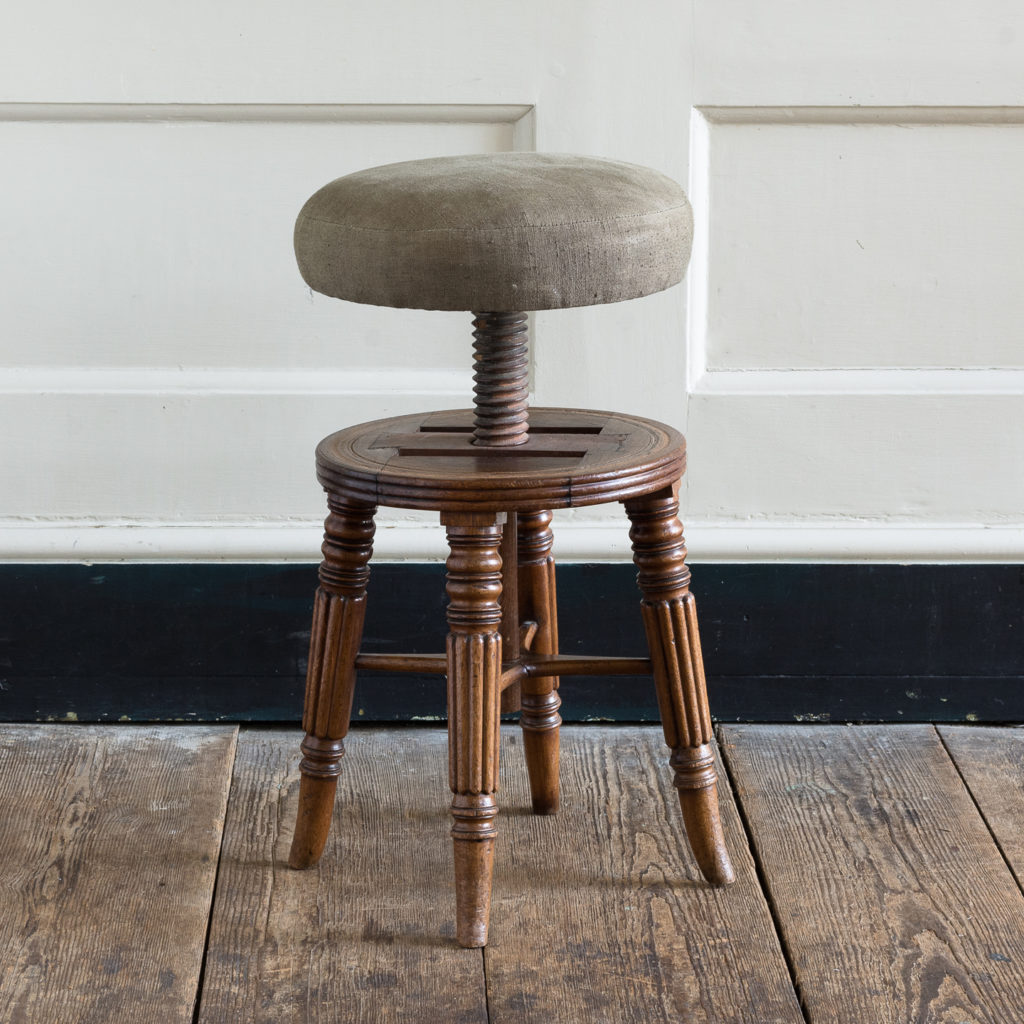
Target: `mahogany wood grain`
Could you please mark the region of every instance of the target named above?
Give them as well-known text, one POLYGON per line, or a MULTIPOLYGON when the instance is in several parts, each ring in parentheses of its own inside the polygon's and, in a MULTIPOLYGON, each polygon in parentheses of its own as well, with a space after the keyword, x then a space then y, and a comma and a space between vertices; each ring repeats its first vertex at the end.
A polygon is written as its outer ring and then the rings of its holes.
POLYGON ((603 675, 613 676, 617 675, 632 676, 652 675, 652 662, 650 658, 610 656, 562 655, 543 656, 531 654, 524 661, 525 673, 530 676, 556 673, 560 676, 603 675))
MULTIPOLYGON (((295 730, 252 729, 240 735, 210 931, 199 1024, 419 1024, 485 1024, 487 1019, 481 955, 457 948, 454 942, 454 900, 450 885, 451 845, 447 830, 446 741, 444 729, 356 730, 348 737, 350 749, 338 787, 338 817, 342 827, 333 829, 320 863, 306 872, 289 871, 286 864, 298 799, 299 775, 294 757, 295 730)), ((145 1024, 167 1019, 154 1012, 145 1024)))
MULTIPOLYGON (((538 624, 528 657, 532 662, 538 656, 558 655, 558 637, 555 564, 552 556, 553 536, 550 526, 553 517, 550 511, 518 513, 518 584, 520 617, 538 624)), ((559 680, 557 676, 525 673, 521 686, 521 727, 523 731, 524 752, 531 784, 533 811, 538 814, 554 814, 559 803, 558 760, 559 754, 560 698, 558 692, 559 680)))
MULTIPOLYGON (((518 530, 518 515, 514 510, 505 514, 500 551, 502 566, 501 622, 500 629, 502 640, 502 659, 505 666, 518 664, 521 652, 522 631, 520 622, 518 530)), ((522 710, 520 678, 518 672, 514 678, 510 676, 507 682, 503 679, 500 689, 501 695, 501 714, 510 714, 522 710)))
POLYGON ((507 691, 512 691, 517 694, 521 694, 521 683, 526 674, 524 665, 520 662, 506 664, 499 674, 498 687, 503 699, 501 710, 504 714, 504 697, 507 691))
POLYGON ((520 634, 520 649, 526 651, 530 650, 538 629, 538 623, 534 621, 524 621, 520 623, 521 636, 520 634))
POLYGON ((317 476, 324 489, 351 502, 438 511, 525 512, 591 505, 635 497, 677 484, 685 468, 685 440, 676 430, 650 420, 616 413, 534 407, 530 411, 531 434, 526 442, 508 447, 486 447, 473 444, 474 410, 459 410, 395 417, 356 425, 326 437, 317 448, 317 476), (424 435, 426 451, 410 448, 409 435, 424 435))
POLYGON ((728 785, 722 787, 722 818, 735 858, 738 881, 728 891, 706 886, 680 835, 676 795, 664 770, 664 745, 658 728, 589 725, 561 727, 562 806, 556 819, 530 814, 531 797, 525 773, 512 769, 521 737, 510 727, 503 736, 505 761, 502 794, 502 840, 496 852, 494 904, 496 917, 485 956, 490 1020, 496 1024, 548 1024, 552 1022, 612 1022, 622 1024, 805 1024, 728 785))
POLYGON ((672 751, 670 762, 691 849, 706 879, 714 885, 729 885, 735 877, 725 845, 718 809, 717 776, 712 745, 712 730, 694 601, 688 589, 690 574, 685 562, 686 551, 678 515, 678 500, 671 489, 625 503, 632 525, 630 534, 642 597, 642 610, 666 743, 672 751))
POLYGON ((882 1021, 904 1024, 1004 1024, 1022 1019, 1024 988, 1024 899, 947 753, 932 726, 785 726, 723 726, 722 748, 744 810, 810 1024, 860 1024, 882 1021))
POLYGON ((457 916, 456 937, 459 944, 468 948, 487 944, 496 827, 500 707, 499 677, 502 663, 500 531, 494 514, 445 512, 442 516, 451 550, 447 560, 448 676, 449 784, 454 797, 451 804, 457 916))
POLYGON ((325 523, 324 558, 319 571, 320 584, 315 600, 303 719, 305 737, 302 743, 302 786, 290 864, 295 869, 305 869, 319 860, 329 831, 337 782, 344 750, 343 738, 349 730, 355 681, 355 663, 362 636, 374 525, 375 507, 348 502, 333 497, 329 499, 330 512, 325 523))
POLYGON ((0 1019, 9 1024, 191 1024, 200 975, 236 739, 235 727, 6 725, 0 731, 0 1019))
POLYGON ((447 656, 443 654, 361 653, 356 656, 355 666, 358 671, 375 671, 391 673, 435 674, 445 674, 447 670, 447 656))
POLYGON ((938 731, 1020 885, 1024 887, 1024 738, 1024 728, 982 728, 966 726, 939 726, 938 731))
MULTIPOLYGON (((529 652, 522 655, 520 663, 509 670, 517 676, 557 675, 562 676, 599 675, 620 675, 627 676, 650 675, 652 671, 652 659, 635 657, 570 655, 542 655, 529 652)), ((355 662, 357 670, 420 674, 445 674, 447 670, 447 656, 442 654, 360 653, 355 662)), ((524 633, 523 645, 527 644, 536 623, 531 623, 524 633)))
POLYGON ((441 659, 428 655, 360 655, 359 649, 375 505, 438 510, 448 535, 448 633, 446 659, 458 943, 469 947, 487 943, 496 812, 499 713, 519 710, 535 813, 550 814, 559 808, 559 665, 569 674, 607 670, 617 675, 653 669, 687 834, 696 858, 709 882, 723 885, 734 878, 721 832, 704 677, 674 493, 685 466, 685 440, 673 428, 635 416, 567 409, 527 409, 526 315, 477 313, 475 409, 393 417, 348 428, 326 438, 317 449, 317 474, 332 507, 324 563, 333 575, 318 595, 306 701, 303 782, 291 863, 300 868, 316 862, 326 840, 351 706, 355 669, 438 672, 441 659), (652 659, 560 658, 550 510, 614 501, 627 503, 652 659))

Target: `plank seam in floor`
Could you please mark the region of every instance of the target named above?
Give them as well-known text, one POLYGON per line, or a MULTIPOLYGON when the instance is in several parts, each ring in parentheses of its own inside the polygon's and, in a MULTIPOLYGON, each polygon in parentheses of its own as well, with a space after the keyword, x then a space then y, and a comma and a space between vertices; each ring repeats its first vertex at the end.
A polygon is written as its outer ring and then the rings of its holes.
MULTIPOLYGON (((959 773, 931 725, 855 727, 805 725, 796 727, 738 726, 723 730, 733 772, 754 833, 811 1020, 832 1024, 864 1024, 875 1021, 941 1021, 998 1024, 1021 1020, 1024 943, 1020 929, 1023 893, 993 845, 991 830, 1005 837, 999 816, 983 826, 963 779, 984 780, 984 743, 960 746, 960 736, 949 735, 949 749, 961 760, 959 773)), ((987 808, 984 791, 976 788, 977 803, 987 808)))
POLYGON ((717 730, 716 738, 726 776, 726 781, 732 793, 747 844, 753 859, 757 881, 766 901, 774 930, 776 934, 793 990, 797 997, 799 1008, 805 1022, 809 1024, 811 1019, 802 988, 798 982, 790 948, 781 925, 780 917, 773 893, 768 884, 761 857, 745 807, 738 789, 724 739, 724 728, 720 725, 717 730))
POLYGON ((207 924, 199 972, 197 977, 195 1001, 193 1005, 192 1024, 198 1024, 200 1018, 211 935, 217 898, 217 892, 227 832, 228 814, 233 796, 235 764, 238 754, 241 729, 236 726, 230 765, 228 767, 228 789, 224 812, 224 818, 219 843, 208 912, 207 924))
POLYGON ((932 722, 932 729, 936 734, 946 754, 949 758, 963 786, 975 807, 1004 863, 1021 892, 1024 894, 1024 880, 1018 874, 1000 842, 981 805, 957 760, 950 748, 941 730, 932 722))
POLYGON ((487 946, 481 947, 481 965, 483 977, 483 985, 484 1007, 486 1016, 487 1024, 493 1024, 490 1002, 487 967, 487 946))

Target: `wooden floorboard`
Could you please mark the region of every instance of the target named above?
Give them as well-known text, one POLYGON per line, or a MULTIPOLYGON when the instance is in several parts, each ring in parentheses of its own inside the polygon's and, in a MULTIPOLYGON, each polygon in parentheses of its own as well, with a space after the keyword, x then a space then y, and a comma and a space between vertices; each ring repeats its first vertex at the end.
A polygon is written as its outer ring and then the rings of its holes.
POLYGON ((244 731, 240 738, 214 910, 199 1020, 204 1024, 307 1022, 478 1024, 487 1020, 481 951, 460 949, 454 945, 454 894, 451 881, 446 736, 442 730, 372 730, 349 734, 331 837, 319 866, 301 873, 286 866, 297 801, 298 731, 244 731))
POLYGON ((660 729, 565 728, 563 746, 564 804, 558 816, 539 818, 530 814, 519 730, 506 728, 491 941, 485 953, 456 948, 446 777, 446 736, 442 730, 359 730, 349 738, 332 836, 318 869, 294 872, 285 866, 297 790, 297 732, 242 732, 217 890, 200 1016, 206 1024, 240 1020, 262 1022, 334 1021, 653 1022, 663 1020, 728 1024, 799 1024, 803 1021, 726 785, 726 825, 741 878, 731 890, 714 891, 700 881, 684 843, 660 729))
POLYGON ((236 731, 234 727, 111 727, 7 725, 0 727, 0 1019, 7 1024, 92 1024, 109 1021, 170 1024, 192 1021, 225 810, 236 731))
POLYGON ((1001 850, 1014 872, 1019 884, 1024 886, 1024 728, 983 728, 964 726, 941 726, 938 731, 986 820, 1001 850))
POLYGON ((484 953, 455 947, 444 730, 366 729, 350 735, 334 831, 320 867, 303 873, 285 867, 297 795, 298 731, 245 730, 237 738, 233 727, 0 726, 0 1020, 5 1024, 97 1024, 108 1021, 189 1024, 200 983, 199 1019, 206 1024, 273 1022, 633 1022, 684 1021, 688 1024, 1018 1024, 1024 1021, 1024 897, 1018 884, 1024 865, 1024 729, 911 726, 732 726, 721 729, 722 748, 741 805, 742 824, 726 784, 722 816, 740 881, 724 891, 702 884, 684 841, 659 729, 648 727, 577 727, 563 730, 563 810, 549 819, 531 815, 518 730, 505 729, 491 942, 484 953), (202 984, 200 967, 208 923, 211 933, 202 984), (757 867, 746 846, 745 828, 753 838, 757 867))
POLYGON ((731 1024, 803 1024, 799 1006, 726 782, 721 793, 726 833, 739 878, 731 888, 715 890, 703 882, 688 849, 660 728, 563 728, 561 767, 563 793, 561 810, 555 817, 532 816, 519 734, 511 729, 504 736, 499 847, 496 856, 491 938, 485 956, 491 1022, 496 1024, 564 1022, 731 1024))
POLYGON ((723 753, 728 760, 811 1024, 1013 1024, 1024 1020, 1024 899, 933 727, 926 726, 831 727, 733 726, 722 729, 723 753))

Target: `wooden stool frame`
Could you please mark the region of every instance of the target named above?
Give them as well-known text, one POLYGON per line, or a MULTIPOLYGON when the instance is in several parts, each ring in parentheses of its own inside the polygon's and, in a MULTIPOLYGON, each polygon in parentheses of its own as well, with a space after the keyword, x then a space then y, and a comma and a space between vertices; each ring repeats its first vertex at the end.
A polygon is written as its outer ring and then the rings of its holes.
POLYGON ((687 835, 700 871, 711 885, 729 884, 734 878, 719 819, 711 724, 694 605, 676 493, 685 465, 685 441, 674 429, 636 417, 580 410, 527 408, 526 314, 478 313, 476 317, 474 409, 394 418, 348 428, 323 440, 317 450, 318 477, 327 492, 329 508, 313 620, 304 714, 299 808, 289 864, 298 869, 317 863, 326 842, 351 713, 356 671, 447 674, 448 687, 449 776, 456 889, 456 937, 461 946, 479 947, 487 941, 497 810, 499 715, 519 710, 534 813, 551 814, 558 809, 559 678, 574 675, 652 675, 687 835), (559 655, 551 510, 620 500, 628 516, 650 658, 559 655), (448 641, 445 655, 360 653, 376 508, 382 506, 438 510, 447 533, 448 641))

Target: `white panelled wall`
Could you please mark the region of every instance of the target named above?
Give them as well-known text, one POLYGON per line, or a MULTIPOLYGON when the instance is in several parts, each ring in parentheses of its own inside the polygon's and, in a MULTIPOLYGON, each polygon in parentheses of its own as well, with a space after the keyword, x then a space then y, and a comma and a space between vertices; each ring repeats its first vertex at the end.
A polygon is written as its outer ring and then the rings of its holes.
MULTIPOLYGON (((1022 561, 1024 545, 1024 9, 1012 2, 768 3, 751 0, 470 4, 461 0, 273 4, 187 0, 171 6, 43 0, 6 21, 0 41, 0 219, 5 231, 0 257, 0 558, 30 561, 317 559, 323 505, 311 464, 316 440, 342 425, 376 416, 469 404, 471 343, 469 315, 366 308, 313 295, 299 279, 291 252, 291 223, 306 196, 333 177, 380 162, 461 152, 532 149, 579 152, 651 165, 688 184, 698 224, 688 284, 640 301, 535 316, 534 401, 639 412, 684 428, 691 447, 684 502, 694 560, 1022 561)), ((558 516, 556 553, 573 561, 629 557, 621 511, 608 508, 558 516)), ((386 513, 377 550, 389 558, 443 558, 443 539, 430 517, 386 513)))

